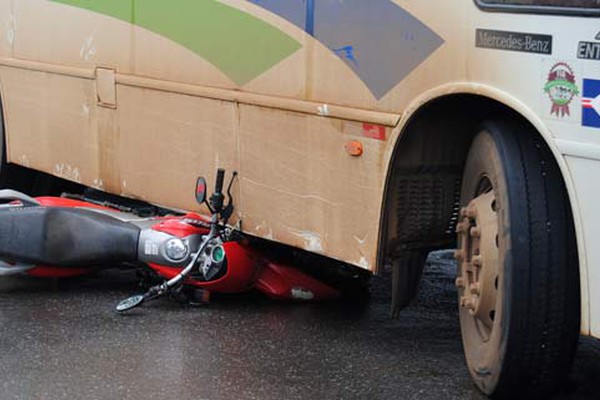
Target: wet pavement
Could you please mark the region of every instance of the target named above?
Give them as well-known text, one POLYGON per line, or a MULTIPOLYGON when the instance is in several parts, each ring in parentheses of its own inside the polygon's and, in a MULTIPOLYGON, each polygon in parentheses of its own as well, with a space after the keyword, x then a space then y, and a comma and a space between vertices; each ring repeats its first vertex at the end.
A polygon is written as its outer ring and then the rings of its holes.
MULTIPOLYGON (((112 310, 116 303, 136 291, 135 279, 131 273, 121 271, 105 272, 96 276, 56 283, 25 278, 3 278, 0 282, 0 399, 301 399, 483 399, 471 383, 463 358, 453 284, 455 267, 445 254, 439 252, 430 258, 418 299, 398 320, 389 320, 389 290, 384 278, 375 279, 372 299, 359 305, 342 302, 297 305, 274 303, 255 294, 215 299, 210 306, 201 308, 184 307, 166 299, 150 303, 127 315, 117 315, 112 310)), ((597 399, 600 392, 600 343, 586 338, 580 346, 568 387, 559 394, 558 399, 597 399)))

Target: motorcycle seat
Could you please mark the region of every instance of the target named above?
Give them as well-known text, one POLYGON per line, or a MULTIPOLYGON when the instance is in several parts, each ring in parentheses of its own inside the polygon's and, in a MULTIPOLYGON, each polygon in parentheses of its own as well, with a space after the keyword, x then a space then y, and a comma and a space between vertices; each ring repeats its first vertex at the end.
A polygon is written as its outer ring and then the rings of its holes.
POLYGON ((41 207, 11 207, 0 210, 0 259, 11 262, 27 263, 37 265, 64 267, 86 267, 133 261, 137 259, 140 230, 137 226, 98 212, 79 208, 41 207))

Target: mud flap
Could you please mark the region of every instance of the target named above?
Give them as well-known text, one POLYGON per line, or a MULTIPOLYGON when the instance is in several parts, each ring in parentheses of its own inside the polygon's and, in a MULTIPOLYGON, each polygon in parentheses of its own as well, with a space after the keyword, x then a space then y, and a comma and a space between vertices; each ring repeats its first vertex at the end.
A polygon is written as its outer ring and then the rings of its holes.
POLYGON ((426 260, 429 252, 418 249, 407 251, 393 260, 392 269, 392 292, 391 317, 395 319, 398 318, 400 311, 407 307, 416 296, 426 260))

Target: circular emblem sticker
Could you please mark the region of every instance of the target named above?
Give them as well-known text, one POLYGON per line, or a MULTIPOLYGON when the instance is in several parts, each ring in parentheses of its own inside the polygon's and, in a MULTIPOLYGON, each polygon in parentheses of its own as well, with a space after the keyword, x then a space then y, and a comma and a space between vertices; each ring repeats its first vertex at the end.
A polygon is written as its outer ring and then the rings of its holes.
POLYGON ((570 116, 570 111, 569 107, 575 96, 579 95, 579 90, 576 83, 575 75, 572 69, 567 63, 559 62, 552 67, 549 73, 547 82, 543 89, 548 95, 552 103, 551 115, 555 115, 558 117, 570 116))

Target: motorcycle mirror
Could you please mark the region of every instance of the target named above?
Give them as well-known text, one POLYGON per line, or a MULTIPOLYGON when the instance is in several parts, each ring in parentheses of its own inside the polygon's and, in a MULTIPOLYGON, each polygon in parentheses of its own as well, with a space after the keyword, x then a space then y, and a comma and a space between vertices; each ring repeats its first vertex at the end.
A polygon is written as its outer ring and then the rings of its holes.
POLYGON ((205 178, 203 177, 199 177, 197 181, 195 194, 196 200, 199 204, 203 205, 206 201, 207 193, 207 183, 205 178))
POLYGON ((144 302, 146 296, 142 295, 137 295, 129 298, 120 302, 116 307, 116 311, 120 313, 123 312, 127 311, 136 307, 140 305, 144 302))

